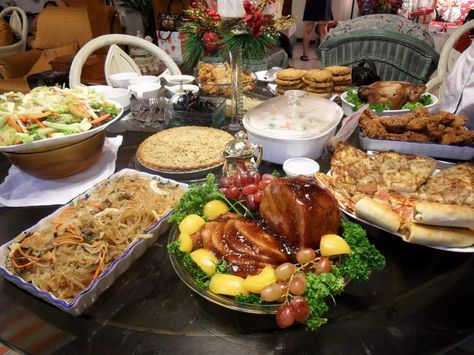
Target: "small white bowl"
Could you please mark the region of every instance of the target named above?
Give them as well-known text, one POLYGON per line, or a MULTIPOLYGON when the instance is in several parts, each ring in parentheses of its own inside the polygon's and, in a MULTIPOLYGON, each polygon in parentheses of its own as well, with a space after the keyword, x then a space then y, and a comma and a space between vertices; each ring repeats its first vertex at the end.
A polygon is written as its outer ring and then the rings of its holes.
POLYGON ((117 102, 124 107, 125 111, 129 108, 130 104, 130 99, 131 95, 129 90, 124 88, 115 88, 108 86, 102 85, 92 86, 92 88, 97 92, 103 94, 105 98, 117 102))
POLYGON ((143 83, 134 85, 130 85, 128 88, 137 99, 150 99, 158 96, 158 93, 161 87, 160 83, 155 83, 150 82, 146 83, 143 83))
POLYGON ((195 79, 193 76, 189 75, 168 75, 164 77, 167 82, 171 84, 181 84, 179 83, 187 84, 192 83, 195 79))
POLYGON ((198 92, 199 91, 199 87, 197 85, 185 84, 183 85, 178 85, 170 86, 166 86, 166 89, 172 93, 175 94, 181 95, 186 93, 187 92, 191 92, 194 94, 198 92))
POLYGON ((309 158, 303 157, 299 157, 295 158, 291 158, 286 160, 283 165, 283 169, 287 176, 297 176, 299 175, 312 176, 316 173, 319 172, 320 168, 319 164, 314 160, 309 158))
POLYGON ((140 75, 134 72, 122 72, 120 73, 116 73, 109 76, 108 78, 112 86, 118 88, 127 88, 130 84, 130 80, 139 76, 140 75))
POLYGON ((139 76, 129 79, 130 85, 133 85, 145 83, 156 83, 160 84, 160 78, 156 76, 150 75, 141 75, 139 76))

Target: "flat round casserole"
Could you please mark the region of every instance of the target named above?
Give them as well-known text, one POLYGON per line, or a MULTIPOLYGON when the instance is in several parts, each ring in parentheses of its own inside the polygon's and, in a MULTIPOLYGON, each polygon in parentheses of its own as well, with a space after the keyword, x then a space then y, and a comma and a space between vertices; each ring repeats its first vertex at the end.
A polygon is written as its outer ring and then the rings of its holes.
POLYGON ((183 127, 173 128, 162 131, 151 136, 141 143, 137 152, 137 159, 143 166, 160 171, 180 172, 199 170, 216 166, 224 162, 223 152, 227 143, 233 139, 233 135, 221 130, 207 127, 193 126, 185 126, 183 127))

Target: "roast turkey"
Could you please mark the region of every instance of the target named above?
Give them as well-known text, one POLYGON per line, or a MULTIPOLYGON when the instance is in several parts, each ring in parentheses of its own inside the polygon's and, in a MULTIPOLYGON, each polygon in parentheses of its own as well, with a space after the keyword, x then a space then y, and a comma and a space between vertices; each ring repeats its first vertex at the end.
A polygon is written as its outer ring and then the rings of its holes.
POLYGON ((297 177, 286 177, 273 180, 266 188, 259 208, 260 214, 265 221, 276 234, 280 236, 296 250, 307 246, 318 250, 321 235, 338 232, 340 225, 340 214, 336 199, 313 178, 302 176, 297 177))
POLYGON ((218 258, 222 258, 228 262, 229 267, 233 274, 244 277, 250 274, 256 274, 267 265, 275 267, 289 260, 291 253, 291 247, 284 241, 265 230, 263 224, 252 220, 248 220, 238 215, 232 214, 226 214, 212 221, 208 222, 196 233, 192 237, 194 248, 204 248, 213 252, 218 258))
POLYGON ((358 93, 360 98, 364 101, 370 104, 375 103, 385 103, 390 102, 393 110, 401 109, 404 104, 408 102, 417 102, 426 89, 425 84, 414 84, 402 81, 378 81, 369 85, 360 87, 358 93))

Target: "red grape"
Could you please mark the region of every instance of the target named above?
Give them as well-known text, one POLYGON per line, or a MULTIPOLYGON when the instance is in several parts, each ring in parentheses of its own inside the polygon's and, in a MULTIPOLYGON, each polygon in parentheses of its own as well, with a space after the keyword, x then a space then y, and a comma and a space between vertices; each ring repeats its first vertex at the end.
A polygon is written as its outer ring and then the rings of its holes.
POLYGON ((252 210, 256 210, 258 208, 258 204, 256 203, 254 199, 254 195, 252 194, 246 196, 246 201, 249 209, 252 210))
POLYGON ((278 300, 282 295, 283 291, 278 284, 274 283, 270 285, 269 285, 262 289, 261 293, 260 294, 261 299, 268 302, 272 302, 278 300))
POLYGON ((315 267, 315 273, 318 275, 322 273, 326 273, 331 271, 331 263, 329 259, 327 258, 321 258, 318 262, 315 267))
POLYGON ((277 279, 279 281, 288 279, 294 272, 295 271, 295 267, 296 266, 291 263, 287 262, 278 266, 275 270, 275 275, 277 279))
POLYGON ((299 263, 304 264, 312 261, 316 258, 316 254, 314 250, 310 248, 302 248, 304 249, 300 249, 296 254, 296 258, 299 263))
POLYGON ((245 174, 247 172, 247 168, 244 162, 240 161, 237 161, 235 167, 237 171, 243 174, 245 174))
POLYGON ((310 310, 309 306, 307 302, 303 297, 298 296, 293 298, 290 302, 290 307, 292 308, 294 315, 295 320, 299 322, 304 323, 308 318, 310 314, 310 310))
POLYGON ((290 292, 290 293, 297 296, 302 295, 305 293, 306 289, 306 283, 305 278, 301 275, 297 275, 291 280, 289 288, 290 292))
POLYGON ((222 177, 220 180, 220 186, 225 188, 230 186, 231 185, 230 182, 231 182, 229 178, 227 177, 222 177))
POLYGON ((255 202, 260 203, 262 199, 263 196, 263 192, 259 190, 260 191, 257 191, 254 195, 255 202))
POLYGON ((294 313, 290 305, 286 304, 280 307, 277 311, 276 319, 277 323, 280 328, 286 328, 290 326, 294 323, 295 320, 294 313))
POLYGON ((233 185, 239 187, 243 186, 243 178, 241 173, 236 173, 234 176, 234 178, 233 185))
POLYGON ((246 173, 244 174, 242 174, 242 184, 243 184, 242 186, 248 185, 253 183, 254 179, 253 178, 250 174, 246 173))
POLYGON ((228 187, 226 191, 226 197, 232 199, 236 199, 238 198, 240 193, 240 189, 236 187, 228 187))
POLYGON ((243 187, 242 191, 244 195, 248 195, 253 194, 258 191, 258 189, 257 185, 254 184, 250 184, 243 187))
POLYGON ((254 185, 255 183, 257 186, 260 181, 261 180, 260 175, 257 171, 254 171, 250 173, 251 178, 252 177, 254 185))

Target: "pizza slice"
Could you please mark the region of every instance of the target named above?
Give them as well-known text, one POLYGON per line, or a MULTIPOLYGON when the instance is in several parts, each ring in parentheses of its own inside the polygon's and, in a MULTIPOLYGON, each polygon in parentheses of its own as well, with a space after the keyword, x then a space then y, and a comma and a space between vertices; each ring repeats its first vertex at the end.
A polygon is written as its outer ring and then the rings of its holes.
POLYGON ((347 144, 341 142, 337 147, 335 152, 331 160, 331 173, 336 185, 343 184, 351 187, 350 195, 355 195, 360 193, 372 196, 380 187, 384 186, 379 164, 365 152, 347 144))
POLYGON ((448 204, 453 204, 470 207, 474 208, 474 164, 470 163, 462 163, 442 170, 428 178, 426 182, 420 188, 417 195, 422 200, 423 200, 448 204))
POLYGON ((422 184, 432 175, 438 163, 434 159, 422 156, 410 155, 401 154, 393 151, 377 153, 374 158, 379 164, 385 187, 392 191, 412 193, 417 191, 422 184))

